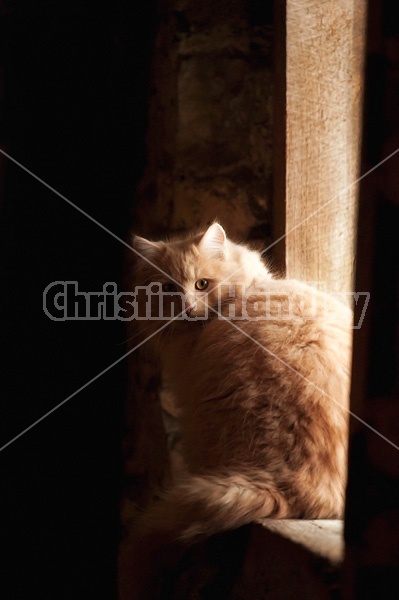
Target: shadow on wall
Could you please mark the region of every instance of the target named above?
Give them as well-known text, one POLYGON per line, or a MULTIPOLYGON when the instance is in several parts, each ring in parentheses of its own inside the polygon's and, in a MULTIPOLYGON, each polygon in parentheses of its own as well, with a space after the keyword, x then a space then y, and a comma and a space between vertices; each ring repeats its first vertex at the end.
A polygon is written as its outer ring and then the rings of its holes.
MULTIPOLYGON (((40 0, 34 4, 23 1, 1 6, 2 56, 5 120, 0 147, 120 238, 124 237, 130 222, 129 212, 135 184, 144 166, 144 136, 148 65, 154 21, 154 7, 152 1, 140 6, 121 0, 106 6, 78 2, 52 3, 40 0)), ((4 583, 9 600, 24 598, 116 598, 116 559, 119 530, 119 500, 121 485, 121 446, 125 372, 125 363, 120 363, 2 451, 0 456, 3 488, 0 512, 5 576, 10 578, 9 586, 4 583)), ((58 405, 123 354, 125 333, 118 323, 102 321, 52 322, 42 311, 42 292, 51 281, 78 281, 80 290, 97 292, 105 282, 121 280, 124 246, 23 170, 2 155, 3 183, 1 247, 2 315, 3 319, 2 410, 1 447, 58 405)))

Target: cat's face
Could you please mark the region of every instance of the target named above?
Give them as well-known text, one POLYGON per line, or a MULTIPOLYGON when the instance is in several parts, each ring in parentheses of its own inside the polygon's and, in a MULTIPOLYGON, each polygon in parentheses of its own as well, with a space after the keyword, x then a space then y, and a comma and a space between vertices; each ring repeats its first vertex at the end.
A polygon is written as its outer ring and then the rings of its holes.
POLYGON ((267 272, 258 254, 228 240, 222 227, 215 223, 203 234, 189 239, 170 242, 152 242, 136 236, 134 240, 134 248, 139 253, 137 263, 137 279, 140 286, 146 286, 151 292, 151 312, 152 318, 158 314, 160 305, 163 310, 163 317, 168 318, 181 314, 180 320, 203 320, 217 316, 222 307, 231 296, 231 286, 235 286, 236 297, 243 290, 259 271, 267 272))

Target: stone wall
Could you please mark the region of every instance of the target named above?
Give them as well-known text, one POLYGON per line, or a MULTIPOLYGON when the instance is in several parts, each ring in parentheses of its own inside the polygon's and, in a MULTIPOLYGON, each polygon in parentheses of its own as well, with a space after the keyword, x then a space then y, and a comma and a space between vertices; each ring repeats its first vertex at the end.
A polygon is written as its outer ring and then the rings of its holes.
POLYGON ((159 5, 159 28, 154 51, 150 92, 147 166, 137 192, 135 215, 136 229, 145 235, 154 236, 189 230, 217 219, 225 226, 229 234, 244 239, 259 240, 265 246, 270 236, 270 216, 272 148, 272 106, 271 47, 272 43, 271 2, 265 4, 254 0, 220 0, 215 3, 209 0, 199 3, 192 0, 160 0, 159 5))

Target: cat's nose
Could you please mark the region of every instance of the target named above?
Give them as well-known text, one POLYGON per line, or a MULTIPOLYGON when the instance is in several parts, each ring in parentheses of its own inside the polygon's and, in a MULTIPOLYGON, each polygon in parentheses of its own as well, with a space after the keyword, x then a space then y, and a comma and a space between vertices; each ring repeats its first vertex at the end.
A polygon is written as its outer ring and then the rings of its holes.
POLYGON ((190 316, 191 312, 197 308, 197 304, 198 303, 194 302, 193 303, 186 306, 185 311, 188 316, 190 316))

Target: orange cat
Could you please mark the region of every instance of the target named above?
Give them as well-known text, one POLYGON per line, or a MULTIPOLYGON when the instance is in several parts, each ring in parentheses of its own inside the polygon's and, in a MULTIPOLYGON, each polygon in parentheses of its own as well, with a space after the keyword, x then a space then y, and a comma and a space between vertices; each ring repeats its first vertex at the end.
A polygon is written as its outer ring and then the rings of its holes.
POLYGON ((343 515, 345 487, 352 314, 348 308, 332 297, 297 281, 274 279, 262 261, 260 254, 228 240, 221 226, 213 223, 204 234, 168 242, 152 242, 135 236, 134 247, 142 257, 137 258, 136 277, 141 287, 153 284, 151 300, 137 300, 139 320, 138 324, 146 335, 159 331, 148 342, 149 348, 159 358, 166 381, 176 397, 188 475, 148 508, 141 526, 143 534, 191 541, 265 517, 335 518, 343 515), (160 319, 160 306, 165 312, 160 319), (167 320, 174 314, 173 323, 167 320))

